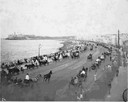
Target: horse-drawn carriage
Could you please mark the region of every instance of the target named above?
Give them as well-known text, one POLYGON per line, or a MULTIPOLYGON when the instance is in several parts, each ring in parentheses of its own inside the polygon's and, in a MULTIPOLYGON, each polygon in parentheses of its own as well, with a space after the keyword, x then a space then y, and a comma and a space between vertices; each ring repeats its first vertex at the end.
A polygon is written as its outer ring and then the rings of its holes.
POLYGON ((87 74, 88 68, 85 69, 83 66, 83 69, 79 71, 79 74, 78 72, 77 77, 83 81, 85 81, 86 77, 87 79, 87 74))
POLYGON ((93 46, 91 46, 90 49, 91 52, 93 50, 93 46))
POLYGON ((82 81, 77 78, 79 77, 72 77, 70 82, 69 83, 69 87, 70 89, 71 85, 77 87, 82 87, 82 81))
POLYGON ((49 64, 48 60, 39 60, 40 65, 44 65, 44 66, 49 64))
POLYGON ((38 75, 34 77, 29 79, 30 80, 26 79, 23 79, 15 77, 17 78, 11 78, 9 81, 9 82, 18 86, 22 88, 25 87, 33 87, 35 83, 37 83, 43 76, 40 74, 38 74, 38 75))
POLYGON ((103 62, 105 60, 105 56, 103 55, 101 55, 100 58, 103 62))
POLYGON ((14 66, 15 67, 8 68, 8 69, 9 74, 16 75, 14 74, 19 74, 20 73, 20 69, 19 71, 18 67, 14 66))
POLYGON ((111 52, 109 51, 103 53, 108 56, 111 55, 111 52))
POLYGON ((96 63, 92 64, 91 69, 91 70, 95 70, 97 68, 97 64, 96 63))
POLYGON ((86 77, 87 79, 87 74, 88 68, 84 69, 84 66, 83 69, 79 71, 79 73, 75 76, 77 77, 72 77, 70 82, 69 83, 69 89, 71 85, 75 86, 76 87, 82 87, 82 82, 85 81, 86 77))
POLYGON ((92 54, 89 54, 87 58, 88 60, 92 60, 92 54))
POLYGON ((80 57, 79 52, 78 50, 74 51, 73 51, 71 55, 72 60, 73 59, 78 58, 80 57))
POLYGON ((32 63, 29 63, 25 64, 25 66, 23 68, 27 67, 27 69, 34 69, 35 65, 32 63))

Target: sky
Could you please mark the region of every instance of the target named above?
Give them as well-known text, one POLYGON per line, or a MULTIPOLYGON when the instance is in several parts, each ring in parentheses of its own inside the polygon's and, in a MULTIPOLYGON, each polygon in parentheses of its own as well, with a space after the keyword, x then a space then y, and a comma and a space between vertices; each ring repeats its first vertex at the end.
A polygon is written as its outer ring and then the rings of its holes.
POLYGON ((31 34, 45 36, 70 36, 74 35, 74 36, 87 38, 92 37, 97 34, 113 34, 117 33, 118 29, 122 32, 124 33, 128 33, 128 0, 0 0, 0 32, 2 36, 2 37, 6 37, 10 34, 15 33, 13 32, 24 34, 31 34))

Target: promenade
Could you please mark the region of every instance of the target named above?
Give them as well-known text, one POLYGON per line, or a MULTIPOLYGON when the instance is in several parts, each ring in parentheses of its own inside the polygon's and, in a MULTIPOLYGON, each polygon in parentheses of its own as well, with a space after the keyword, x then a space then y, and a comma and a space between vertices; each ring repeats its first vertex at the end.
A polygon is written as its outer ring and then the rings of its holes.
MULTIPOLYGON (((21 100, 30 101, 28 100, 35 101, 39 101, 46 100, 50 101, 54 100, 59 101, 78 101, 77 97, 79 97, 81 90, 80 88, 76 88, 72 86, 69 90, 69 88, 68 86, 72 76, 76 76, 76 75, 83 66, 86 68, 91 66, 97 58, 97 57, 101 55, 102 52, 107 51, 106 49, 100 46, 97 48, 96 48, 92 51, 88 50, 80 54, 80 58, 78 59, 64 59, 58 62, 54 62, 47 66, 42 66, 38 68, 33 70, 29 70, 30 77, 34 77, 39 74, 43 74, 43 75, 47 73, 51 70, 53 71, 53 74, 49 83, 45 82, 42 81, 44 80, 41 80, 37 83, 35 83, 33 88, 20 88, 17 86, 9 85, 2 88, 2 97, 3 97, 7 100, 12 100, 10 101, 19 100, 17 101, 21 100), (93 54, 93 61, 91 61, 87 60, 87 56, 91 53, 93 54)), ((96 80, 94 80, 95 71, 92 71, 88 72, 88 75, 86 80, 83 84, 83 98, 79 99, 81 100, 88 101, 98 101, 111 100, 115 101, 122 100, 114 97, 118 97, 117 96, 122 94, 119 92, 121 91, 112 91, 118 88, 118 84, 114 89, 115 81, 115 77, 116 71, 118 68, 116 61, 115 63, 110 62, 110 58, 108 56, 104 62, 103 61, 100 67, 97 71, 96 76, 96 80), (109 70, 107 67, 108 64, 112 66, 111 70, 110 68, 109 70), (112 84, 112 88, 110 89, 108 85, 110 83, 112 84), (109 89, 110 91, 110 96, 112 97, 108 97, 109 93, 109 89), (118 94, 114 94, 117 93, 118 92, 118 94), (116 96, 115 96, 113 95, 118 95, 116 96)), ((21 73, 17 76, 16 77, 24 79, 25 76, 28 71, 23 72, 25 73, 21 73)), ((125 82, 121 81, 123 82, 123 87, 126 87, 126 79, 124 79, 125 82)), ((125 74, 120 74, 121 72, 120 70, 119 76, 123 75, 125 74)), ((115 59, 117 62, 117 58, 115 55, 115 59)), ((114 55, 111 56, 114 57, 114 55)))

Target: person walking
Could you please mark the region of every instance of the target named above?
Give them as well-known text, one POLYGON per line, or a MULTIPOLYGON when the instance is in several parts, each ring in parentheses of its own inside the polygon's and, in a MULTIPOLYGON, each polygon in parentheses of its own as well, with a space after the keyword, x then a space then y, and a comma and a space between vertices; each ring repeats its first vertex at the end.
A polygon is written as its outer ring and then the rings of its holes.
POLYGON ((116 72, 116 77, 118 77, 119 71, 119 69, 117 69, 116 72))
POLYGON ((110 93, 111 89, 111 81, 109 81, 108 86, 109 90, 108 88, 109 92, 108 90, 108 97, 110 97, 111 91, 110 93))
POLYGON ((84 97, 83 98, 84 92, 84 90, 82 89, 79 90, 81 91, 77 93, 77 99, 78 101, 82 101, 84 97))
POLYGON ((110 61, 112 61, 112 56, 110 54, 110 61))
POLYGON ((96 76, 97 76, 95 72, 94 77, 94 81, 98 80, 96 78, 96 76))

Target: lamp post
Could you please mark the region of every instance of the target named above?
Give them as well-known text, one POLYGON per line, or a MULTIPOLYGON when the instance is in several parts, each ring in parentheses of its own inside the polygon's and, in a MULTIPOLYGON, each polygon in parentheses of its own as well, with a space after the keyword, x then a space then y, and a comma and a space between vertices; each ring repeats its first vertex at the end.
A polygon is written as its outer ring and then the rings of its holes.
POLYGON ((38 49, 38 56, 40 56, 40 52, 41 44, 39 44, 38 49))
POLYGON ((120 31, 118 29, 118 68, 120 65, 120 60, 121 62, 120 57, 120 31))
POLYGON ((118 29, 118 47, 120 50, 120 31, 118 29))

